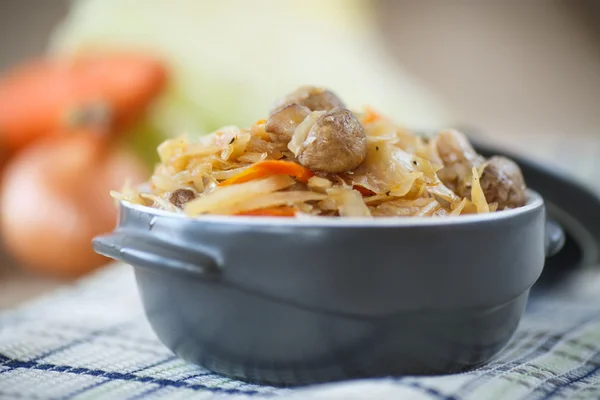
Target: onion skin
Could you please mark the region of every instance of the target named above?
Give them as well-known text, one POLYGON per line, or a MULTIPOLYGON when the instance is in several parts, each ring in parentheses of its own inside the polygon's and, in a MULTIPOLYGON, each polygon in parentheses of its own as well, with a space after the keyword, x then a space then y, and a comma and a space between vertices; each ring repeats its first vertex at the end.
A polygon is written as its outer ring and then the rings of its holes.
POLYGON ((141 163, 130 154, 117 150, 99 137, 92 135, 78 134, 67 138, 43 140, 32 145, 13 157, 6 166, 0 196, 1 219, 0 230, 5 248, 12 257, 25 267, 34 271, 61 278, 71 278, 79 276, 106 263, 108 259, 95 253, 90 243, 94 236, 111 231, 115 224, 118 211, 108 192, 122 187, 128 177, 135 183, 143 181, 147 173, 141 163))

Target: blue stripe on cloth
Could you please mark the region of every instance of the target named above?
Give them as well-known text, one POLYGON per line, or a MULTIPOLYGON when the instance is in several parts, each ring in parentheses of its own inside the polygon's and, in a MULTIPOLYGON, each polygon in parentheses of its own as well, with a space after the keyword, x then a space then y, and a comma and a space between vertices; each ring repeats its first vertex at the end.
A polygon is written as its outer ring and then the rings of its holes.
POLYGON ((454 396, 445 395, 436 389, 425 386, 415 381, 411 380, 409 381, 405 381, 405 378, 394 379, 394 382, 401 384, 401 385, 411 387, 419 390, 420 391, 432 396, 436 399, 443 400, 458 400, 458 398, 454 396))
POLYGON ((548 380, 538 387, 534 392, 534 394, 539 392, 546 393, 545 399, 550 397, 574 384, 592 376, 600 371, 600 352, 596 352, 582 365, 577 368, 560 375, 554 377, 548 380))
POLYGON ((164 389, 164 387, 162 386, 156 386, 140 393, 128 399, 129 400, 136 400, 144 398, 151 394, 155 393, 160 390, 164 389))
MULTIPOLYGON (((102 333, 105 333, 107 339, 125 342, 126 344, 111 342, 110 346, 114 348, 118 347, 129 350, 150 354, 154 354, 162 357, 168 353, 163 345, 156 339, 148 339, 137 337, 132 337, 127 335, 127 331, 120 332, 115 336, 109 335, 112 328, 103 328, 108 331, 100 330, 94 331, 78 329, 68 326, 57 326, 53 324, 51 329, 58 329, 74 331, 80 334, 79 339, 67 336, 58 331, 45 329, 43 332, 30 331, 27 333, 33 333, 40 336, 59 339, 63 343, 67 342, 84 340, 83 344, 87 344, 87 338, 99 338, 103 337, 102 333), (152 346, 154 349, 139 346, 140 344, 145 345, 152 346), (160 350, 155 350, 158 344, 160 350)), ((50 356, 61 350, 61 347, 50 350, 46 356, 50 356)), ((38 361, 41 355, 36 357, 38 361)), ((124 324, 122 327, 128 324, 124 324)))
POLYGON ((136 373, 141 372, 148 369, 153 368, 166 363, 174 360, 178 358, 177 357, 173 355, 161 360, 145 366, 129 372, 132 373, 136 373))
MULTIPOLYGON (((120 339, 136 343, 143 343, 153 345, 160 344, 160 341, 156 338, 152 338, 137 336, 129 336, 129 330, 125 330, 119 333, 119 339, 120 339)), ((52 328, 61 330, 66 331, 75 332, 80 334, 85 335, 90 333, 89 329, 85 330, 80 326, 76 326, 58 323, 52 323, 52 328)), ((131 319, 134 325, 145 319, 144 315, 140 314, 139 318, 137 317, 131 319)), ((128 322, 122 325, 126 326, 130 323, 128 322)), ((48 335, 53 335, 53 333, 49 331, 48 335)))
MULTIPOLYGON (((77 396, 96 388, 105 384, 112 381, 110 379, 106 379, 100 382, 96 382, 88 386, 79 389, 75 391, 70 393, 60 399, 69 399, 77 396)), ((175 356, 171 356, 167 358, 153 363, 129 372, 129 373, 134 374, 145 370, 151 368, 164 364, 177 358, 175 356)))
POLYGON ((98 382, 96 382, 90 385, 84 387, 78 390, 68 394, 65 396, 59 398, 60 400, 64 400, 72 398, 89 391, 96 388, 109 382, 111 382, 111 380, 107 378, 98 382))
POLYGON ((107 334, 111 333, 131 323, 132 322, 128 322, 128 323, 115 326, 112 327, 94 331, 83 337, 72 341, 66 344, 46 352, 38 356, 31 359, 30 361, 39 361, 43 359, 51 356, 75 346, 89 342, 100 335, 107 334))
MULTIPOLYGON (((542 338, 546 337, 543 341, 534 347, 527 348, 528 351, 523 354, 519 357, 510 362, 506 362, 498 365, 488 364, 480 369, 481 373, 479 374, 473 374, 473 378, 468 381, 459 388, 458 393, 461 394, 466 394, 472 391, 491 380, 500 376, 496 373, 507 373, 512 369, 518 367, 523 366, 523 363, 542 355, 549 351, 561 339, 560 334, 552 334, 548 332, 542 338)), ((471 374, 471 372, 467 372, 467 374, 471 374)))
POLYGON ((187 377, 182 380, 187 381, 194 378, 206 376, 210 375, 214 375, 216 376, 218 375, 212 372, 206 372, 202 373, 198 373, 187 377))
POLYGON ((26 361, 11 359, 4 355, 0 354, 0 361, 3 361, 5 365, 14 370, 19 368, 30 369, 45 371, 49 370, 80 375, 105 377, 111 380, 118 380, 143 383, 156 384, 162 387, 167 387, 184 388, 194 390, 204 390, 217 393, 253 395, 261 394, 260 391, 252 389, 225 389, 217 387, 209 387, 200 383, 192 384, 181 380, 177 381, 169 379, 160 379, 149 377, 141 377, 131 373, 110 372, 98 369, 78 368, 47 363, 40 363, 33 361, 26 361))
POLYGON ((549 393, 542 400, 546 400, 557 394, 561 391, 573 384, 588 378, 594 375, 599 372, 600 372, 600 365, 598 365, 589 371, 584 375, 580 377, 568 382, 569 383, 562 384, 556 387, 549 393))
MULTIPOLYGON (((490 364, 482 368, 484 373, 475 376, 467 382, 459 389, 458 393, 465 394, 486 383, 491 379, 495 379, 509 372, 515 368, 522 367, 525 363, 551 351, 560 341, 564 340, 564 336, 571 334, 596 319, 600 318, 600 313, 594 310, 591 315, 587 315, 560 332, 546 332, 545 336, 546 338, 543 342, 536 346, 531 348, 520 357, 514 360, 494 366, 490 364)), ((502 360, 502 353, 498 359, 502 360)), ((529 364, 528 367, 537 367, 529 364)))

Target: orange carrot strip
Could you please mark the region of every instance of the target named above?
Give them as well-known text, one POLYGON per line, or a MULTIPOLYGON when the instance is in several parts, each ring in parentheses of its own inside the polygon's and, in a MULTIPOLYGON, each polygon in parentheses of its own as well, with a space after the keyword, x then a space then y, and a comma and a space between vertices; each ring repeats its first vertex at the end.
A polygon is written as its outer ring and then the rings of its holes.
POLYGON ((294 162, 289 161, 271 160, 264 160, 254 164, 245 170, 236 175, 221 182, 218 186, 227 186, 235 184, 238 184, 265 177, 275 175, 287 175, 292 176, 305 184, 314 174, 308 169, 294 162))
POLYGON ((295 217, 295 209, 287 206, 282 207, 265 208, 261 209, 253 210, 237 213, 234 215, 245 216, 262 216, 285 217, 295 217))
POLYGON ((380 119, 381 115, 373 109, 369 107, 366 107, 365 115, 363 119, 364 123, 369 123, 374 122, 380 119))

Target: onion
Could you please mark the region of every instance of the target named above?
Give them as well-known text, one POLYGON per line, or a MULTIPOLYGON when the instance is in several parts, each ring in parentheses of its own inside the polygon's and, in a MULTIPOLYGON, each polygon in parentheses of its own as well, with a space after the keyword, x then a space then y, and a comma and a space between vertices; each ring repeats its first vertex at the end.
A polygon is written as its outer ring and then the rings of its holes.
POLYGON ((90 243, 94 236, 111 231, 116 221, 117 211, 112 199, 107 195, 111 189, 120 189, 128 178, 137 183, 144 179, 146 172, 139 162, 129 154, 117 151, 108 152, 107 144, 100 138, 89 135, 77 134, 73 136, 42 140, 19 153, 8 163, 0 196, 2 213, 1 232, 7 251, 21 264, 34 270, 61 277, 75 277, 107 262, 107 259, 95 253, 90 243))

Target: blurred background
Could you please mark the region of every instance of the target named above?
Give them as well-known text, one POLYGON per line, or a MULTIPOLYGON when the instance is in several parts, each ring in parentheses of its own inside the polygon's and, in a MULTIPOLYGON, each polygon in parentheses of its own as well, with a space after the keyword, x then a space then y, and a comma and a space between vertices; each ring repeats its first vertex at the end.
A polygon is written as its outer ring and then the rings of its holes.
POLYGON ((119 188, 125 175, 139 181, 150 172, 156 144, 166 137, 184 132, 199 136, 225 125, 247 125, 264 116, 273 100, 301 84, 327 85, 354 108, 370 105, 407 126, 430 131, 449 126, 471 126, 486 141, 543 162, 574 177, 600 193, 600 129, 600 0, 514 0, 492 1, 466 0, 258 0, 252 1, 158 0, 151 2, 140 0, 0 0, 0 132, 0 142, 3 255, 0 264, 0 308, 10 307, 99 266, 105 261, 94 256, 88 245, 91 236, 110 229, 114 212, 107 190, 119 188), (55 99, 59 98, 69 107, 71 120, 93 123, 57 129, 55 99), (81 67, 56 67, 54 60, 68 60, 92 52, 98 57, 81 67), (111 140, 80 140, 69 134, 84 129, 111 140), (94 89, 114 86, 106 101, 98 103, 94 89), (67 102, 78 95, 85 101, 85 107, 67 102), (35 116, 14 120, 15 110, 35 116), (67 96, 62 81, 75 87, 67 96))

